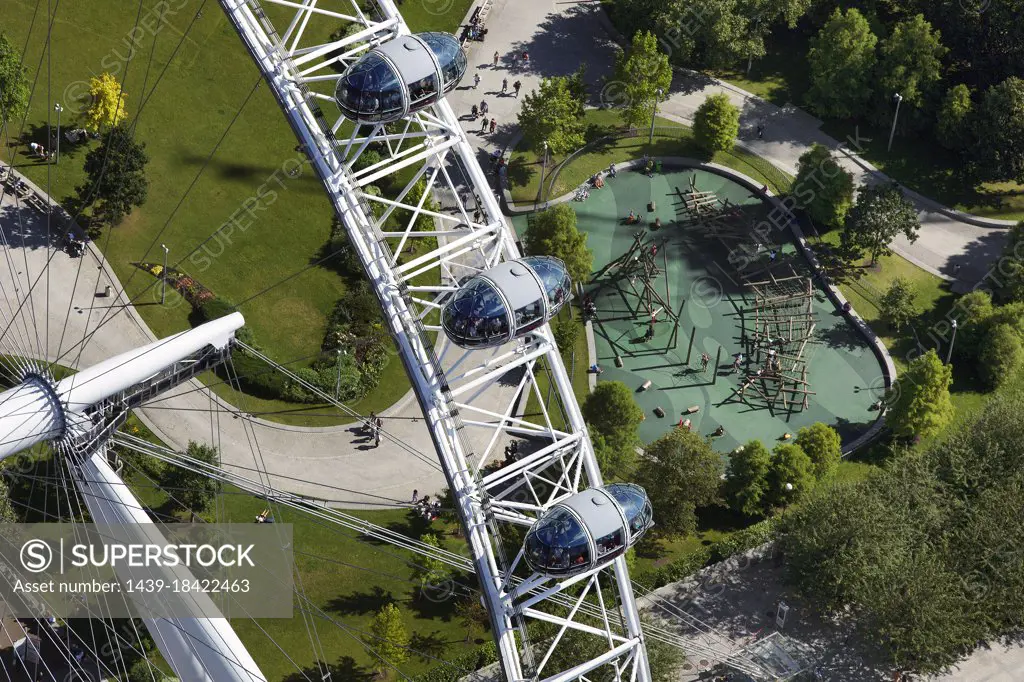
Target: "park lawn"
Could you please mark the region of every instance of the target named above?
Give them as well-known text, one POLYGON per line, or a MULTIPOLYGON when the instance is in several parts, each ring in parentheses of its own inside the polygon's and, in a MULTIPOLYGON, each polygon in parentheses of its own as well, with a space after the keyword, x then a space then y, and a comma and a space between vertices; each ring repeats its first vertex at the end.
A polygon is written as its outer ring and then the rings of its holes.
MULTIPOLYGON (((587 181, 595 172, 605 169, 613 162, 617 163, 640 158, 645 154, 653 156, 680 156, 707 160, 707 155, 694 143, 690 127, 658 116, 653 145, 648 143, 648 134, 640 134, 636 137, 625 137, 597 144, 591 149, 574 158, 561 168, 548 194, 548 199, 554 199, 567 194, 587 181)), ((793 179, 763 159, 735 146, 732 151, 716 153, 710 160, 748 175, 757 182, 767 185, 777 193, 788 191, 793 179)), ((533 150, 520 147, 513 152, 509 165, 510 194, 514 203, 531 204, 536 200, 541 179, 540 156, 533 150)), ((618 112, 610 109, 587 109, 585 116, 588 127, 587 139, 592 142, 621 128, 618 112)), ((562 159, 550 160, 544 183, 548 187, 550 174, 562 159)))
MULTIPOLYGON (((116 228, 105 230, 97 242, 148 325, 159 338, 188 328, 190 308, 180 297, 168 295, 168 304, 161 307, 158 279, 132 265, 138 261, 162 262, 161 243, 169 247, 169 260, 219 296, 238 305, 260 346, 278 362, 303 366, 319 353, 327 316, 346 290, 342 278, 327 268, 309 267, 329 237, 333 212, 318 180, 304 163, 293 134, 226 16, 217 7, 207 7, 183 41, 182 37, 192 17, 187 8, 165 15, 162 24, 151 11, 157 0, 142 0, 142 24, 154 27, 138 34, 134 60, 125 66, 136 13, 115 0, 98 0, 58 5, 52 33, 50 64, 45 58, 46 16, 33 17, 37 3, 15 0, 5 5, 4 29, 16 47, 25 46, 30 80, 42 64, 24 130, 15 124, 0 154, 62 202, 85 180, 82 165, 89 145, 75 147, 62 140, 60 166, 36 163, 15 148, 34 140, 46 144, 48 115, 54 126, 53 101, 63 102, 62 130, 80 126, 81 98, 89 78, 107 69, 124 82, 126 111, 136 124, 136 138, 147 145, 149 199, 116 228), (232 120, 257 82, 259 86, 232 125, 232 120), (199 246, 225 223, 230 225, 205 245, 199 246), (182 45, 172 61, 169 57, 180 40, 182 45)), ((456 31, 471 0, 456 0, 445 12, 435 15, 428 4, 409 3, 403 10, 413 30, 445 28, 456 31)), ((367 396, 356 409, 383 409, 409 388, 399 362, 390 364, 378 394, 367 396)), ((252 410, 268 413, 305 412, 305 406, 251 398, 252 410)), ((310 39, 324 38, 333 28, 327 21, 310 22, 310 39)), ((300 424, 338 423, 323 417, 298 417, 300 424)), ((227 399, 236 397, 223 384, 217 390, 227 399)))
POLYGON ((748 75, 746 61, 735 68, 711 72, 715 77, 732 84, 778 106, 782 106, 788 103, 800 103, 809 85, 809 72, 806 59, 808 47, 808 36, 801 30, 778 27, 766 39, 766 56, 753 61, 748 75))
MULTIPOLYGON (((307 602, 296 598, 294 616, 289 619, 233 619, 231 624, 270 682, 307 678, 296 675, 296 665, 308 676, 313 674, 316 658, 300 608, 323 610, 309 614, 316 627, 316 636, 331 665, 351 656, 357 672, 367 672, 374 660, 361 644, 361 634, 369 631, 374 613, 391 599, 401 608, 408 633, 413 639, 409 646, 439 659, 450 659, 479 645, 477 640, 488 635, 477 631, 467 643, 467 630, 454 613, 454 601, 413 600, 417 584, 411 563, 417 555, 379 542, 360 538, 352 531, 288 510, 272 509, 278 523, 292 523, 296 567, 307 602)), ((457 552, 465 547, 464 539, 451 535, 456 526, 436 520, 430 527, 404 510, 353 511, 360 518, 416 538, 428 529, 443 534, 443 546, 457 552)), ((269 506, 265 501, 227 485, 204 518, 221 523, 248 523, 269 506)), ((148 506, 167 515, 167 494, 136 474, 129 481, 134 493, 148 506)), ((416 675, 438 665, 438 661, 413 655, 399 667, 405 675, 416 675)))
MULTIPOLYGON (((577 323, 580 327, 574 348, 570 349, 559 348, 566 371, 569 375, 577 402, 581 405, 590 392, 588 371, 589 366, 586 334, 578 311, 573 311, 577 323), (575 352, 575 361, 572 360, 575 352)), ((565 420, 556 398, 557 394, 550 382, 547 374, 543 369, 543 360, 538 362, 534 369, 534 374, 540 394, 545 396, 545 405, 554 429, 565 429, 565 420)), ((541 409, 541 403, 535 392, 530 390, 523 417, 527 421, 540 425, 545 425, 544 415, 541 409)), ((567 306, 559 314, 556 319, 567 319, 570 313, 567 306)))

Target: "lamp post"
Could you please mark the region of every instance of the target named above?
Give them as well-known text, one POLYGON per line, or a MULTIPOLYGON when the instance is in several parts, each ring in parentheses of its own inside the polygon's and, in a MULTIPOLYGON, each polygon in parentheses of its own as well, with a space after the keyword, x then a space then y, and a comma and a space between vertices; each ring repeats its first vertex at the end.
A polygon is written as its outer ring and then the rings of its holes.
POLYGON ((161 272, 161 305, 165 305, 166 295, 167 265, 169 248, 162 244, 161 245, 164 253, 163 264, 163 268, 161 272))
POLYGON ((57 115, 57 131, 55 147, 55 163, 59 164, 60 153, 61 117, 61 112, 63 111, 63 107, 59 102, 54 104, 54 110, 57 115))
POLYGON ((955 341, 956 331, 958 327, 957 319, 952 319, 952 335, 950 345, 947 352, 946 365, 950 364, 953 348, 955 341))
POLYGON ((653 139, 658 103, 663 94, 663 90, 659 88, 656 92, 656 95, 653 106, 649 138, 649 145, 653 145, 653 139))
POLYGON ((336 357, 337 373, 335 389, 334 395, 336 402, 339 398, 341 377, 341 356, 343 352, 340 348, 336 350, 336 357))
POLYGON ((539 191, 539 198, 543 199, 544 193, 544 184, 546 167, 548 150, 548 144, 547 140, 543 140, 543 150, 542 167, 539 191))
POLYGON ((887 151, 891 151, 891 149, 898 117, 900 106, 903 98, 898 92, 894 96, 896 107, 895 111, 890 135, 888 143, 887 151))

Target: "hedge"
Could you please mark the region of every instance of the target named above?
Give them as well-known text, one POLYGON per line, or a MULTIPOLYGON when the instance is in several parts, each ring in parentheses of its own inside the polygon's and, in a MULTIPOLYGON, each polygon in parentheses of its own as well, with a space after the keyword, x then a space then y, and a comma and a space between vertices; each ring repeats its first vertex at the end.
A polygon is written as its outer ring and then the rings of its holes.
POLYGON ((477 649, 449 659, 447 664, 434 668, 414 678, 412 682, 456 682, 467 675, 486 666, 498 662, 497 648, 493 641, 482 645, 477 649))

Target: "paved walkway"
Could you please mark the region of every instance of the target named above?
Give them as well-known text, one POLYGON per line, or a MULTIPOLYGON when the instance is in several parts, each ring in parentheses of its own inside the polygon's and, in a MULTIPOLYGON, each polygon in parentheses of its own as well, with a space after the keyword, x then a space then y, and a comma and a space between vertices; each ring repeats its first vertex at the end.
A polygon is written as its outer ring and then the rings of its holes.
MULTIPOLYGON (((481 75, 480 89, 462 88, 448 97, 457 111, 468 116, 471 105, 485 98, 499 125, 495 135, 473 134, 483 153, 508 145, 514 137, 519 100, 500 94, 502 78, 523 81, 521 96, 537 86, 542 76, 571 75, 581 62, 586 64, 591 94, 600 93, 603 77, 611 75, 616 44, 611 37, 613 31, 596 2, 559 2, 555 0, 495 0, 487 21, 490 32, 486 42, 468 44, 470 71, 465 82, 472 83, 473 68, 481 75), (530 56, 530 66, 513 66, 511 54, 527 50, 530 56), (493 52, 499 52, 499 67, 493 68, 493 52)), ((816 142, 835 150, 841 165, 852 173, 857 184, 887 182, 891 180, 857 155, 860 143, 856 140, 837 141, 820 131, 822 122, 794 105, 777 106, 726 83, 698 74, 676 73, 669 99, 658 108, 661 116, 690 124, 693 113, 709 94, 724 92, 741 111, 740 144, 793 176, 800 156, 816 142), (764 139, 757 139, 757 124, 765 125, 764 139)), ((998 221, 960 214, 910 190, 906 191, 919 209, 922 226, 918 240, 912 245, 900 236, 892 246, 897 254, 940 277, 958 280, 956 289, 966 289, 983 278, 1002 251, 1010 221, 998 221)), ((479 131, 479 123, 466 121, 467 131, 479 131)))

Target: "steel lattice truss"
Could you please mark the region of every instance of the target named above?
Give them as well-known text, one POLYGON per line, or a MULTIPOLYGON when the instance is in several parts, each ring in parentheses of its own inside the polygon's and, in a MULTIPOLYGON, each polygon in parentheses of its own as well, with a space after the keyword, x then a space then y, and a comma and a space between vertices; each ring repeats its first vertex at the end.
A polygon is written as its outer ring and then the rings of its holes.
POLYGON ((570 382, 547 326, 516 342, 498 349, 464 351, 442 341, 438 354, 427 331, 441 331, 429 319, 466 278, 519 255, 492 191, 450 106, 444 101, 390 125, 355 125, 340 116, 331 94, 342 69, 373 46, 410 32, 391 0, 376 1, 376 16, 367 16, 354 1, 316 2, 220 0, 224 8, 266 79, 324 186, 377 295, 419 401, 440 460, 456 500, 493 625, 506 679, 583 679, 598 667, 623 680, 649 680, 638 615, 623 558, 588 573, 559 581, 536 574, 514 588, 513 574, 523 562, 521 546, 504 547, 502 524, 526 527, 556 502, 602 480, 570 382), (569 628, 603 640, 607 651, 568 670, 551 670, 547 662, 569 628), (513 436, 529 437, 539 448, 510 466, 493 471, 485 467, 498 446, 513 436), (555 428, 535 378, 543 369, 558 395, 563 428, 555 428), (306 38, 350 23, 362 26, 336 42, 320 43, 306 38), (539 426, 516 416, 532 392, 544 414, 539 426), (380 196, 373 184, 390 175, 403 179, 395 197, 380 196), (532 642, 535 620, 553 624, 555 636, 532 642), (402 230, 385 231, 383 225, 393 213, 408 217, 402 230), (359 160, 373 145, 382 159, 369 165, 359 160), (429 196, 442 203, 439 210, 429 209, 429 196))

